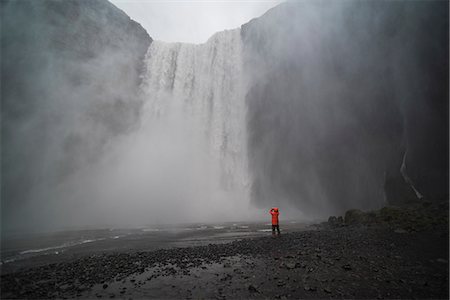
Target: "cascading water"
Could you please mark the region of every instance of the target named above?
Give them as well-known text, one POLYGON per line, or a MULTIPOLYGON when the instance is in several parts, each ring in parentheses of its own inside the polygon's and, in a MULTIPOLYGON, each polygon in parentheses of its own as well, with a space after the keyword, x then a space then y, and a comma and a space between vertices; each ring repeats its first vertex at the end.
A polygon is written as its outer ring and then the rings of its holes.
POLYGON ((134 136, 131 150, 124 164, 140 181, 140 186, 132 189, 145 190, 142 201, 152 201, 156 210, 167 216, 175 210, 181 211, 187 215, 195 216, 194 220, 229 219, 229 216, 244 216, 236 211, 248 205, 249 183, 247 166, 245 85, 242 69, 242 45, 239 28, 218 33, 202 44, 169 43, 154 41, 149 48, 145 61, 146 67, 142 80, 141 93, 144 105, 141 115, 141 127, 134 136), (136 175, 136 170, 142 173, 136 175))

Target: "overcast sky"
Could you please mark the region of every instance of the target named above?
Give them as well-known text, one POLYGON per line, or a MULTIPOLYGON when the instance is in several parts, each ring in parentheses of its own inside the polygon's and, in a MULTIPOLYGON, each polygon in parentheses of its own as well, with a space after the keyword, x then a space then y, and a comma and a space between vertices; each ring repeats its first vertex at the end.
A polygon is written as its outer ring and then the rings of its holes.
POLYGON ((284 1, 278 0, 252 1, 218 1, 206 0, 202 1, 198 0, 157 1, 153 0, 109 0, 115 5, 121 9, 133 19, 142 25, 153 39, 170 42, 178 42, 201 43, 205 42, 210 36, 219 31, 236 28, 254 18, 262 15, 269 9, 284 1))

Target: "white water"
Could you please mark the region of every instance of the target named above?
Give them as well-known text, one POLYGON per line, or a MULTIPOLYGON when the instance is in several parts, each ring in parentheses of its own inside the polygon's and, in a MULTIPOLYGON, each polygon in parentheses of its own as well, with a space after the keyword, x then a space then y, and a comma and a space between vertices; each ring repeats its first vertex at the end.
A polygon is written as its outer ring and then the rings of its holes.
MULTIPOLYGON (((107 238, 99 238, 97 239, 88 239, 84 240, 67 242, 63 244, 55 246, 37 249, 32 249, 23 251, 19 253, 20 255, 32 253, 46 252, 44 251, 59 249, 66 248, 93 242, 98 241, 104 240, 107 238)), ((113 237, 114 239, 117 237, 113 237)))
MULTIPOLYGON (((217 214, 215 210, 219 209, 226 213, 248 203, 249 181, 247 167, 245 86, 242 69, 242 47, 240 29, 218 32, 204 44, 197 45, 180 43, 167 43, 155 41, 151 44, 146 57, 147 70, 143 78, 142 91, 145 101, 143 120, 143 127, 150 135, 152 145, 158 149, 154 155, 159 155, 165 164, 161 168, 163 173, 167 171, 181 182, 182 199, 171 199, 175 201, 188 201, 202 211, 207 208, 205 212, 217 214)), ((175 181, 167 177, 169 181, 175 181)))
POLYGON ((152 208, 122 215, 129 218, 147 217, 149 223, 165 223, 197 221, 241 220, 258 214, 249 210, 249 194, 250 182, 248 172, 247 153, 245 87, 242 66, 242 43, 239 29, 217 33, 204 44, 169 43, 153 41, 147 53, 145 61, 146 69, 142 77, 141 94, 144 104, 141 114, 141 126, 135 133, 129 136, 116 151, 120 154, 120 174, 129 174, 128 179, 117 181, 116 191, 125 192, 131 207, 138 208, 152 208))

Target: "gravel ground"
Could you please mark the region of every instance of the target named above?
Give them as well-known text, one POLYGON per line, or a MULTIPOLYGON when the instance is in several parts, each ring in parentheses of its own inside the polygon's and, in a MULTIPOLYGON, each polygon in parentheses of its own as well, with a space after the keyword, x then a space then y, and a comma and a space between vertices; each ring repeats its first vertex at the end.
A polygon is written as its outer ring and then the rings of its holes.
POLYGON ((319 226, 316 230, 288 233, 280 236, 245 239, 225 244, 169 249, 146 252, 97 254, 83 257, 70 262, 56 263, 1 275, 1 298, 8 298, 173 298, 208 298, 221 299, 254 298, 416 298, 448 299, 449 294, 448 273, 448 248, 449 235, 447 222, 416 231, 410 231, 380 224, 372 225, 331 226, 326 224, 319 226))

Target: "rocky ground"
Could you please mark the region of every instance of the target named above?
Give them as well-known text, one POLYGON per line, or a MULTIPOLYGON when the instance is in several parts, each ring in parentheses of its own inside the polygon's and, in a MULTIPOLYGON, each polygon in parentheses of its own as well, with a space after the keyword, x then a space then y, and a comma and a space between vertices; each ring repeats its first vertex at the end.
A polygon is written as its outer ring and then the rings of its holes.
POLYGON ((246 239, 226 244, 160 250, 148 252, 106 254, 86 256, 74 261, 41 266, 1 276, 1 298, 8 298, 183 298, 215 298, 219 299, 256 298, 419 298, 449 299, 448 269, 449 232, 448 227, 448 203, 439 206, 423 203, 414 208, 388 208, 375 212, 365 213, 358 211, 348 212, 344 218, 332 218, 314 230, 284 234, 280 236, 246 239))

